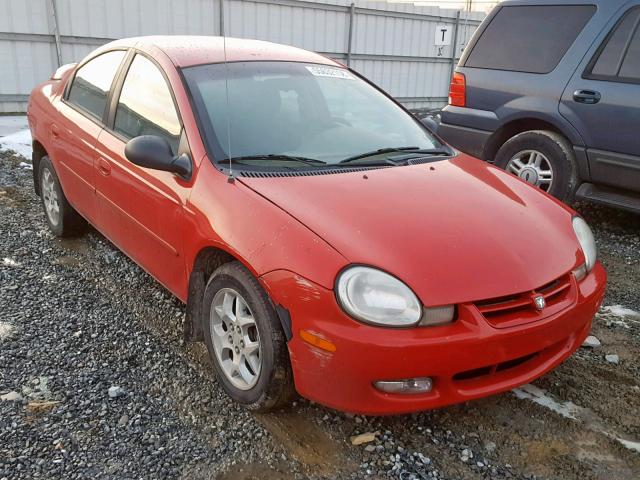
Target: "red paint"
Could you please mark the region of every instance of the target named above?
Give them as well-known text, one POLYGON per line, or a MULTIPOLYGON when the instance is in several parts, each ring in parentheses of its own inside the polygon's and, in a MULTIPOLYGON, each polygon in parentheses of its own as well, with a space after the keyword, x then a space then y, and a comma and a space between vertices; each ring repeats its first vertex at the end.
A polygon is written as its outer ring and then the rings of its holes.
MULTIPOLYGON (((207 155, 177 67, 223 61, 222 40, 208 37, 151 37, 113 42, 97 51, 134 47, 152 56, 168 76, 184 125, 191 152, 194 174, 188 183, 169 173, 140 168, 124 159, 124 141, 61 101, 61 94, 74 69, 36 88, 30 97, 29 116, 33 136, 49 153, 69 201, 99 230, 184 302, 187 298, 189 273, 200 250, 212 247, 222 249, 244 263, 261 282, 274 302, 290 310, 294 335, 289 348, 297 388, 302 395, 328 406, 355 412, 382 414, 404 412, 436 407, 500 392, 528 382, 559 364, 579 346, 602 299, 606 276, 600 263, 580 284, 569 274, 571 285, 554 314, 515 319, 498 326, 483 317, 474 302, 532 291, 571 272, 585 261, 570 223, 574 212, 536 189, 494 167, 464 155, 432 164, 331 175, 284 178, 239 178, 232 183, 213 166, 207 155), (459 317, 451 326, 391 329, 363 325, 344 314, 335 300, 333 288, 337 273, 351 262, 372 265, 392 273, 409 285, 426 307, 456 303, 459 317), (372 381, 433 376, 434 392, 425 395, 407 396, 384 394, 372 388, 372 381), (334 353, 319 349, 299 338, 301 329, 326 340, 337 347, 334 353), (470 380, 453 380, 455 374, 486 367, 490 373, 470 380), (502 371, 502 364, 537 352, 537 357, 502 371)), ((338 64, 317 54, 261 42, 227 39, 227 60, 278 60, 338 64)))

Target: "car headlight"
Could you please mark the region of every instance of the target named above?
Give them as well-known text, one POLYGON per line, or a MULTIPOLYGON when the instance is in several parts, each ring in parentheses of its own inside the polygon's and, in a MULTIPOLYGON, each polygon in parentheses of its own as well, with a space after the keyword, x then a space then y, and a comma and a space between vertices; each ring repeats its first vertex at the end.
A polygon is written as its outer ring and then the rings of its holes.
MULTIPOLYGON (((597 246, 592 232, 585 220, 577 216, 573 218, 573 228, 582 250, 585 257, 584 274, 583 276, 592 270, 595 265, 597 258, 597 246)), ((577 269, 578 272, 582 267, 582 266, 577 269)))
POLYGON ((337 297, 341 306, 350 316, 365 322, 386 326, 410 326, 418 323, 422 315, 422 305, 411 289, 399 280, 391 275, 371 267, 355 266, 342 271, 337 281, 337 297))

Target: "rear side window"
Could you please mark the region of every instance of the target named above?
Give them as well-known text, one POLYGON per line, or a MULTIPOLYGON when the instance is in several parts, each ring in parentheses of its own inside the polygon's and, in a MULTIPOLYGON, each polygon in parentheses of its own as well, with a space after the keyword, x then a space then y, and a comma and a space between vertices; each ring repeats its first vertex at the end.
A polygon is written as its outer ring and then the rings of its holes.
POLYGON ((125 55, 126 51, 112 51, 101 55, 91 60, 79 69, 76 73, 67 98, 69 102, 79 107, 84 111, 99 120, 101 120, 107 103, 107 97, 117 71, 125 55))
POLYGON ((558 64, 584 27, 596 11, 596 7, 592 5, 561 5, 557 6, 507 6, 500 9, 482 33, 465 62, 465 67, 470 67, 543 74, 551 72, 558 64))
POLYGON ((619 73, 620 78, 640 81, 640 29, 636 29, 635 35, 633 37, 619 73))
POLYGON ((614 81, 640 83, 640 8, 635 8, 627 13, 618 23, 607 37, 593 59, 588 70, 586 77, 590 78, 614 81))
POLYGON ((177 150, 181 131, 181 126, 171 93, 163 75, 156 65, 145 57, 138 54, 134 58, 123 85, 116 111, 114 130, 128 139, 143 135, 154 135, 163 137, 170 143, 174 154, 177 150))

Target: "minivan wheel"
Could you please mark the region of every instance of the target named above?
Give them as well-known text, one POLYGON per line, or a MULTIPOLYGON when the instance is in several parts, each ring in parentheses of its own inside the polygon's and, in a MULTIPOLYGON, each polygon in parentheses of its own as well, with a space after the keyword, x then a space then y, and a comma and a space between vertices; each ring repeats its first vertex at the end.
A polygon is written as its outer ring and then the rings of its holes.
POLYGON ((540 130, 523 132, 509 139, 499 150, 495 159, 495 164, 531 184, 567 203, 573 201, 577 180, 575 156, 569 142, 562 136, 554 132, 540 130))
POLYGON ((83 232, 86 226, 86 222, 82 216, 71 206, 65 196, 54 168, 48 156, 43 156, 39 163, 39 172, 38 176, 40 184, 40 192, 41 202, 46 215, 47 222, 52 232, 56 235, 62 237, 67 237, 79 235, 83 232))
POLYGON ((205 342, 219 381, 226 392, 231 398, 253 411, 270 411, 288 405, 295 393, 286 339, 276 312, 265 291, 249 271, 240 262, 232 262, 223 265, 214 272, 206 287, 203 300, 202 321, 205 342))

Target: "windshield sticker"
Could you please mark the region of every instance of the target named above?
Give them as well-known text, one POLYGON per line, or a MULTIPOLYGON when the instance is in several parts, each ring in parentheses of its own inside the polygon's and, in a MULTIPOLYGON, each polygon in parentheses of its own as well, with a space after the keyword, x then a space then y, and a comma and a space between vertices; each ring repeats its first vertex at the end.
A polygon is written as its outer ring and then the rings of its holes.
POLYGON ((306 66, 306 68, 309 72, 315 76, 328 77, 338 78, 345 79, 353 79, 354 77, 347 71, 343 69, 319 66, 306 66))

